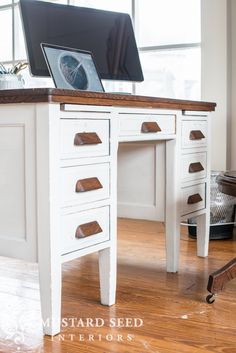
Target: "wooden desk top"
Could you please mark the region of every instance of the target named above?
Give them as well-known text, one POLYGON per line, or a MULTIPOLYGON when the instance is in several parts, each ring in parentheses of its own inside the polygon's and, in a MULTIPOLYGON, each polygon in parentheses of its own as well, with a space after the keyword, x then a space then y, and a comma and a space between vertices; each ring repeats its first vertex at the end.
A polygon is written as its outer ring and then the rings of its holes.
POLYGON ((37 88, 33 89, 26 89, 4 90, 0 90, 0 104, 15 103, 31 103, 52 102, 59 103, 106 106, 136 107, 145 108, 153 108, 200 111, 214 111, 216 106, 215 103, 197 101, 193 101, 173 99, 152 97, 131 95, 94 92, 71 90, 67 90, 51 88, 37 88))

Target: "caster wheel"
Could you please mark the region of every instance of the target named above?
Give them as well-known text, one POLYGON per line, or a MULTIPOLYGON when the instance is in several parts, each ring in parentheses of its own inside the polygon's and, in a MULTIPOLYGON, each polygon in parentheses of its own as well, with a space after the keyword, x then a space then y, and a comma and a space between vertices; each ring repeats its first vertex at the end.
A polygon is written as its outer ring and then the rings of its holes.
POLYGON ((213 294, 211 294, 207 296, 206 299, 207 303, 209 304, 213 304, 215 301, 215 295, 213 294))

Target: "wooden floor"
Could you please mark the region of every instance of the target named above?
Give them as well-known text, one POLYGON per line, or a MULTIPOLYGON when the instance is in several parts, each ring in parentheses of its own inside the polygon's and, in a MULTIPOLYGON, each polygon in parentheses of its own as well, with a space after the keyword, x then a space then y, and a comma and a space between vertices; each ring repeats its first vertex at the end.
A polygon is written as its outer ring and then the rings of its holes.
POLYGON ((229 283, 226 290, 219 296, 214 304, 208 305, 205 301, 208 274, 236 255, 236 240, 218 241, 211 241, 209 258, 196 258, 196 241, 188 238, 185 230, 182 231, 180 269, 179 274, 166 274, 165 269, 165 257, 163 227, 162 223, 120 219, 119 224, 119 236, 117 304, 111 308, 99 305, 99 291, 97 257, 95 254, 67 263, 63 267, 63 300, 62 315, 67 326, 63 328, 61 334, 53 338, 43 338, 40 323, 40 310, 37 266, 0 257, 0 353, 14 352, 77 353, 109 353, 113 352, 158 353, 204 353, 208 352, 225 353, 236 353, 236 282, 229 283), (142 327, 110 327, 110 323, 132 325, 139 325, 143 322, 142 327), (102 327, 86 327, 86 318, 90 318, 89 324, 100 324, 102 327))

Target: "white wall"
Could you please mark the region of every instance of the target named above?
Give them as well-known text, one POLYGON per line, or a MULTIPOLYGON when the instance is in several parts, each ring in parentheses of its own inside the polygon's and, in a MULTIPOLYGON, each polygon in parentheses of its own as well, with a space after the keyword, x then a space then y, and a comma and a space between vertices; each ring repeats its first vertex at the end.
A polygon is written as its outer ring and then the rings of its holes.
POLYGON ((202 0, 202 95, 202 99, 215 101, 217 104, 216 112, 212 116, 212 168, 220 170, 223 169, 236 170, 236 0, 202 0))
POLYGON ((225 170, 227 163, 227 129, 230 113, 228 96, 230 87, 230 84, 228 74, 230 57, 229 56, 228 34, 227 7, 227 0, 201 0, 202 8, 201 12, 202 22, 202 100, 217 102, 216 112, 212 114, 212 169, 217 170, 225 170))
POLYGON ((230 61, 231 67, 231 81, 230 79, 231 87, 231 93, 230 97, 231 109, 231 123, 230 136, 231 148, 229 158, 230 156, 230 167, 232 170, 236 170, 236 2, 235 0, 231 0, 229 5, 230 21, 231 37, 230 35, 231 43, 231 63, 230 61))

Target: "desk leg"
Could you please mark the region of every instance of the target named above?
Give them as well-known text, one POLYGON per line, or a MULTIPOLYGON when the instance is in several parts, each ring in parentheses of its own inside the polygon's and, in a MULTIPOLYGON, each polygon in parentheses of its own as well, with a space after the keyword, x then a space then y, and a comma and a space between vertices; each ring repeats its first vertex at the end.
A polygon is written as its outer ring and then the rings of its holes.
POLYGON ((208 256, 209 237, 210 221, 210 217, 209 212, 207 212, 197 217, 197 255, 201 257, 205 257, 208 256))
POLYGON ((39 272, 40 290, 41 306, 42 318, 43 330, 45 335, 50 335, 52 336, 60 333, 61 315, 61 267, 60 258, 53 261, 49 254, 44 253, 44 257, 43 261, 39 261, 39 272))
POLYGON ((116 289, 117 267, 117 164, 118 142, 118 136, 119 126, 118 124, 119 120, 117 115, 117 119, 113 118, 110 122, 110 133, 112 137, 111 142, 111 154, 110 177, 111 202, 110 209, 110 239, 111 243, 110 247, 104 249, 99 251, 99 264, 100 290, 101 304, 110 306, 115 304, 116 296, 116 289))
POLYGON ((177 272, 179 263, 180 233, 180 200, 179 193, 180 187, 179 183, 180 179, 179 172, 179 166, 180 162, 177 156, 177 148, 178 148, 176 140, 171 140, 166 142, 166 214, 165 218, 166 232, 166 254, 167 272, 177 272))
POLYGON ((38 227, 37 231, 38 245, 38 257, 41 304, 44 334, 51 335, 55 335, 60 332, 61 314, 61 268, 60 245, 60 186, 60 167, 59 162, 60 158, 59 154, 60 148, 60 109, 59 105, 55 105, 39 104, 36 109, 37 155, 37 219, 38 227))
MULTIPOLYGON (((206 208, 204 213, 197 217, 197 255, 201 257, 205 257, 208 256, 209 239, 210 227, 210 187, 211 183, 210 174, 210 156, 209 158, 210 153, 208 149, 208 167, 207 169, 208 171, 206 187, 206 208)), ((210 131, 210 129, 208 126, 208 131, 210 131)))
POLYGON ((99 264, 100 284, 100 288, 101 304, 110 306, 114 304, 115 304, 116 294, 116 260, 117 256, 116 255, 116 250, 114 246, 107 248, 100 251, 99 252, 99 264))

